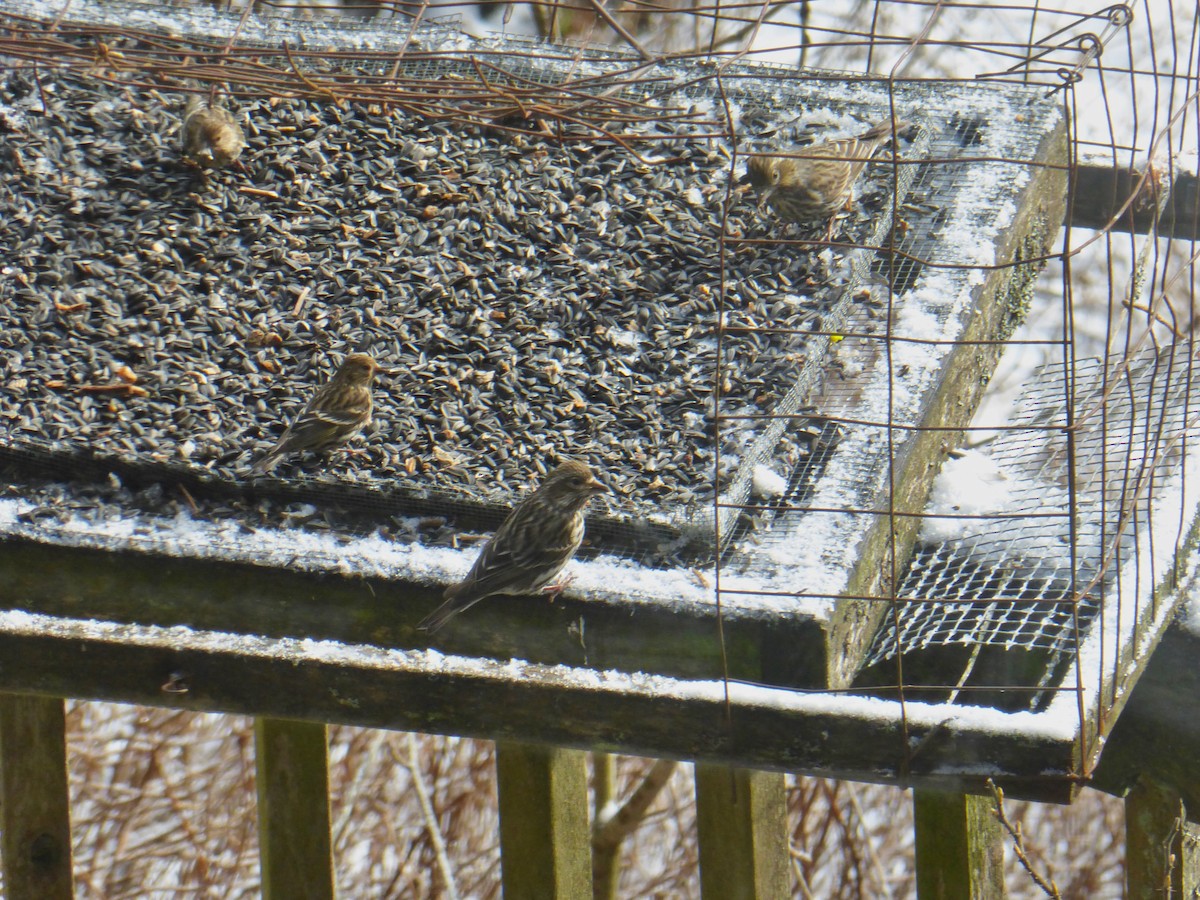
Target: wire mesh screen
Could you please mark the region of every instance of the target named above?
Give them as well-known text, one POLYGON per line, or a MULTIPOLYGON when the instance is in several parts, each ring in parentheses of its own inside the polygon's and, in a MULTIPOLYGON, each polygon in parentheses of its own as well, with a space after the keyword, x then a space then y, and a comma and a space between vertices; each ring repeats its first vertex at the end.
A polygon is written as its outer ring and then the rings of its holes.
MULTIPOLYGON (((770 687, 844 689, 914 699, 1043 710, 1063 691, 1098 698, 1133 666, 1168 612, 1153 592, 1182 549, 1193 511, 1187 487, 1193 370, 1195 186, 1196 112, 1195 10, 1141 16, 1132 4, 1047 10, 1036 4, 788 3, 738 7, 634 3, 301 6, 284 19, 259 7, 11 0, 0 13, 0 173, 0 457, 25 530, 140 518, 165 529, 181 518, 347 536, 374 533, 404 546, 473 548, 564 458, 585 460, 611 490, 590 520, 582 586, 642 593, 665 606, 679 595, 713 608, 713 636, 752 623, 766 646, 745 668, 770 687), (253 469, 346 356, 369 352, 380 365, 372 426, 331 455, 293 454, 264 476, 253 469), (180 160, 188 98, 229 108, 247 143, 237 162, 222 170, 180 160), (817 217, 788 213, 809 184, 784 184, 785 172, 812 158, 864 165, 817 217), (801 629, 813 646, 783 647, 801 629)), ((420 577, 445 584, 454 568, 441 557, 420 577)))
MULTIPOLYGON (((900 598, 914 605, 901 620, 888 621, 877 637, 865 664, 869 668, 897 654, 950 645, 1046 652, 1048 674, 1073 653, 1112 590, 1120 565, 1135 554, 1135 523, 1149 519, 1155 503, 1155 474, 1179 469, 1186 435, 1197 415, 1190 379, 1195 360, 1188 348, 1175 345, 1108 360, 1078 361, 1069 384, 1060 365, 1039 370, 1016 402, 1012 425, 984 450, 968 451, 947 465, 970 471, 964 480, 977 491, 971 498, 949 493, 934 496, 913 561, 899 589, 900 598)), ((1035 707, 1043 695, 1033 692, 1029 704, 1035 707)))

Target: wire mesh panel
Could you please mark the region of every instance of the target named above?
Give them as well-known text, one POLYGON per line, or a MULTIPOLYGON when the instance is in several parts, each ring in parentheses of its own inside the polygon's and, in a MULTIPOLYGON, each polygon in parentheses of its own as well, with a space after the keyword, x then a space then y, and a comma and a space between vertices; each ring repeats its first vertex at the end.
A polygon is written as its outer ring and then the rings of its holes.
MULTIPOLYGON (((1034 684, 1004 683, 1004 691, 1026 695, 1009 702, 1036 707, 1048 697, 1041 689, 1059 681, 1107 597, 1113 597, 1121 567, 1136 555, 1136 522, 1150 520, 1157 498, 1178 488, 1162 473, 1180 469, 1188 430, 1196 415, 1190 374, 1195 364, 1188 348, 1176 345, 1107 361, 1078 361, 1070 385, 1060 365, 1039 371, 1018 400, 1011 428, 982 451, 968 451, 948 465, 944 488, 934 499, 922 532, 922 543, 898 593, 913 606, 902 619, 889 621, 877 636, 866 666, 929 648, 959 645, 978 653, 992 650, 1038 652, 1040 661, 1020 667, 1039 674, 1034 684)), ((981 691, 966 698, 978 703, 986 695, 981 691)), ((915 683, 913 661, 910 656, 909 681, 915 683)), ((985 671, 995 671, 996 662, 984 662, 985 671)), ((968 682, 970 672, 963 672, 958 686, 968 682)))

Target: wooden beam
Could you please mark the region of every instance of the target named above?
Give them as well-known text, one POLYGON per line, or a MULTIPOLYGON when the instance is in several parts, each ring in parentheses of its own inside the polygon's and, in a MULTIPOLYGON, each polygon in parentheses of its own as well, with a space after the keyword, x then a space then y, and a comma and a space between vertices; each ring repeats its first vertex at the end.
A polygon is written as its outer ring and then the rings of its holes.
MULTIPOLYGON (((1104 228, 1137 187, 1142 174, 1113 166, 1084 162, 1074 173, 1072 204, 1068 223, 1075 227, 1098 229, 1104 228)), ((1175 180, 1158 226, 1158 235, 1195 241, 1200 235, 1200 185, 1195 174, 1180 172, 1175 174, 1175 180)), ((1146 202, 1135 202, 1111 227, 1118 232, 1148 233, 1154 225, 1155 203, 1147 198, 1146 202)))
POLYGON ((913 794, 917 888, 918 900, 1002 900, 1006 895, 1003 864, 1003 843, 1001 827, 993 812, 991 798, 971 795, 915 790, 913 794))
POLYGON ((700 764, 696 766, 695 775, 701 894, 705 900, 751 900, 791 896, 785 775, 779 773, 700 764))
POLYGON ((591 857, 586 756, 582 751, 505 742, 496 745, 496 765, 499 806, 503 894, 506 900, 592 900, 591 857))
POLYGON ((326 726, 316 723, 260 718, 255 723, 257 785, 263 900, 329 900, 334 897, 334 879, 331 849, 326 726))
POLYGON ((1125 801, 1126 821, 1126 900, 1160 900, 1165 897, 1192 898, 1200 895, 1200 826, 1188 821, 1185 807, 1176 791, 1144 777, 1130 792, 1125 801))
MULTIPOLYGON (((714 609, 698 603, 678 607, 641 605, 635 618, 623 598, 579 600, 562 596, 552 604, 543 598, 514 598, 511 602, 481 603, 431 639, 414 625, 441 601, 441 590, 433 586, 252 565, 246 563, 48 545, 34 541, 10 538, 0 540, 0 583, 21 610, 80 618, 222 630, 275 637, 291 636, 402 648, 438 647, 439 652, 630 671, 649 671, 686 678, 720 677, 722 670, 714 609)), ((825 639, 820 623, 806 619, 784 620, 774 615, 749 616, 726 610, 725 635, 731 676, 762 682, 810 688, 824 686, 820 649, 825 639)))
POLYGON ((93 620, 53 620, 0 613, 0 689, 189 709, 548 744, 658 758, 698 760, 872 782, 905 783, 963 791, 984 791, 987 772, 1006 772, 996 779, 1010 797, 1066 801, 1074 783, 1066 774, 1078 770, 1077 740, 1056 730, 993 727, 980 729, 946 720, 940 707, 907 704, 908 740, 922 749, 910 759, 898 717, 888 718, 875 700, 868 714, 849 713, 828 698, 782 691, 738 701, 741 685, 731 685, 735 702, 730 723, 720 687, 609 672, 448 657, 379 647, 131 625, 106 626, 93 620))
POLYGON ((66 760, 64 702, 58 698, 8 694, 0 694, 0 849, 4 870, 4 897, 8 900, 69 900, 73 896, 72 857, 66 760))
POLYGON ((1200 636, 1176 622, 1168 628, 1147 663, 1144 673, 1128 696, 1119 718, 1113 726, 1092 776, 1091 786, 1118 796, 1124 796, 1145 777, 1176 793, 1195 818, 1200 818, 1200 767, 1195 763, 1200 757, 1200 669, 1196 662, 1200 657, 1200 636))

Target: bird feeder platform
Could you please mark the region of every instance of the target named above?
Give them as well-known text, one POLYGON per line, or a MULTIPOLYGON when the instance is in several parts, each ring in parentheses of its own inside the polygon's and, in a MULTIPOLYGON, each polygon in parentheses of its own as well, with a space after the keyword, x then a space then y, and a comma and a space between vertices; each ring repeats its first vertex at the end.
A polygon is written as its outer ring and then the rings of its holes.
MULTIPOLYGON (((747 64, 649 63, 622 54, 468 38, 439 27, 417 31, 275 23, 193 11, 169 29, 150 7, 79 2, 54 27, 59 66, 37 66, 12 49, 0 78, 0 113, 12 150, 0 160, 10 190, 0 202, 0 455, 8 496, 0 499, 0 566, 13 609, 0 615, 0 688, 579 746, 880 780, 977 787, 984 767, 1025 797, 1069 794, 1104 728, 1100 684, 1078 689, 1086 716, 902 702, 855 683, 896 605, 931 483, 970 420, 1065 215, 1067 146, 1063 105, 1042 86, 864 78, 747 64), (562 457, 584 458, 616 490, 609 508, 596 511, 564 597, 486 600, 430 640, 415 629, 511 505, 562 457), (875 159, 833 235, 780 224, 738 183, 746 154, 854 133, 895 113, 916 129, 875 159), (300 458, 257 480, 248 471, 343 354, 366 350, 391 372, 378 387, 375 424, 350 457, 300 458), (248 139, 243 169, 201 174, 178 163, 179 92, 227 85, 248 139), (235 42, 279 81, 240 81, 236 58, 185 66, 186 51, 225 43, 235 42)), ((36 3, 17 2, 0 15, 7 33, 44 37, 50 23, 36 3)), ((1160 599, 1154 613, 1106 641, 1152 643, 1170 604, 1160 599)))

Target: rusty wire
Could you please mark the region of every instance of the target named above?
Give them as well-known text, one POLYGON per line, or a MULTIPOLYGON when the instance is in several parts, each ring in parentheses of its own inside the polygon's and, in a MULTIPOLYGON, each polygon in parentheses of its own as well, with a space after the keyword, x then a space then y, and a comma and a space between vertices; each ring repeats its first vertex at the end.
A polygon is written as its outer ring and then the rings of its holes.
MULTIPOLYGON (((632 2, 610 14, 603 3, 527 3, 549 17, 590 14, 635 53, 601 76, 564 74, 556 83, 535 82, 510 65, 471 49, 421 49, 410 44, 430 10, 429 2, 395 2, 372 7, 400 18, 407 37, 398 51, 324 51, 290 46, 286 40, 271 46, 242 36, 245 15, 228 41, 72 20, 69 1, 54 18, 0 10, 0 56, 33 64, 71 68, 99 79, 132 87, 193 91, 218 86, 239 97, 299 97, 397 108, 424 117, 519 133, 533 126, 550 138, 569 141, 605 138, 631 144, 656 140, 643 127, 654 122, 687 122, 721 136, 724 123, 683 107, 647 106, 641 99, 662 76, 649 70, 657 63, 710 60, 726 66, 754 56, 746 51, 744 31, 796 6, 789 0, 693 6, 632 2), (657 16, 702 22, 715 35, 733 27, 710 47, 702 40, 693 48, 651 51, 633 31, 651 27, 645 17, 657 16), (427 59, 462 59, 463 69, 451 77, 419 77, 405 71, 427 59)), ((1005 69, 982 77, 1031 79, 1051 75, 1067 83, 1094 59, 1105 43, 1089 31, 1079 38, 1077 31, 1098 17, 1085 12, 1057 30, 1072 37, 1034 52, 1015 43, 971 44, 962 41, 925 39, 920 46, 999 55, 1014 62, 1005 69)), ((795 47, 811 56, 829 48, 840 52, 908 46, 910 36, 809 26, 795 47)), ((525 52, 506 46, 504 59, 571 64, 599 55, 610 63, 623 55, 583 38, 604 39, 592 25, 578 36, 578 47, 531 44, 525 52)), ((278 15, 318 11, 306 4, 260 4, 261 12, 278 15)), ((714 74, 699 71, 697 81, 710 81, 714 74)))

